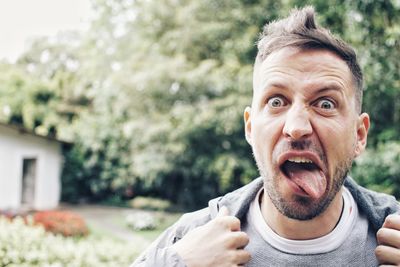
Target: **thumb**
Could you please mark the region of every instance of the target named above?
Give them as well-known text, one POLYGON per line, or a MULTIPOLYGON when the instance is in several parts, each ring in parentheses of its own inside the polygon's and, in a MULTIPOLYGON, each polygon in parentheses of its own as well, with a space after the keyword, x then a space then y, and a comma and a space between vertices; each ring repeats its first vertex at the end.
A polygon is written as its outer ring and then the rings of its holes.
POLYGON ((219 210, 217 216, 218 217, 228 216, 229 215, 229 211, 227 207, 226 206, 222 206, 219 210))

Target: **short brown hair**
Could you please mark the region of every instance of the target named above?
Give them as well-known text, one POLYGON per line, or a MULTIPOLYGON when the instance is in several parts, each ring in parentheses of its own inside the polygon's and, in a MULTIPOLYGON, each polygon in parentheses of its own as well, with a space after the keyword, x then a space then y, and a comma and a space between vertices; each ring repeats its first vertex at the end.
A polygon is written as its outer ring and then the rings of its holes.
POLYGON ((332 35, 329 30, 316 25, 315 20, 315 12, 313 7, 308 6, 301 9, 294 9, 287 18, 272 22, 265 25, 258 42, 258 53, 256 59, 256 65, 266 59, 269 54, 285 47, 296 47, 302 49, 325 49, 334 53, 344 60, 348 66, 352 74, 355 86, 356 106, 356 111, 361 112, 363 89, 363 74, 357 60, 356 54, 353 48, 342 40, 332 35))

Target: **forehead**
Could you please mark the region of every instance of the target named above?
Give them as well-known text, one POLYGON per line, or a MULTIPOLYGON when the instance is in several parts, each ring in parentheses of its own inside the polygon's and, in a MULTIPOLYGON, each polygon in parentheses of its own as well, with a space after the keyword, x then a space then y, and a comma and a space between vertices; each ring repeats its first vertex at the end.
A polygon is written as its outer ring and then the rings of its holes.
POLYGON ((353 88, 352 76, 349 68, 344 60, 334 53, 330 51, 322 49, 302 50, 298 48, 286 47, 270 54, 263 62, 259 62, 255 65, 253 81, 254 90, 262 89, 266 84, 272 80, 277 80, 284 83, 289 81, 302 83, 311 82, 317 83, 334 82, 345 88, 353 88))

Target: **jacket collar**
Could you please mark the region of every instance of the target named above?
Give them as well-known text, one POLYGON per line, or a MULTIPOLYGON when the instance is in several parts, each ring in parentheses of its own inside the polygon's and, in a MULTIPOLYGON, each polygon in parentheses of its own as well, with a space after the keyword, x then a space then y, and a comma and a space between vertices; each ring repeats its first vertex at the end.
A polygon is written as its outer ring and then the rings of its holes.
POLYGON ((215 218, 219 210, 222 206, 226 206, 229 210, 229 214, 236 217, 241 220, 245 218, 251 202, 252 202, 263 185, 263 178, 259 177, 248 184, 240 188, 221 197, 209 201, 209 206, 211 214, 211 218, 215 218))
MULTIPOLYGON (((360 186, 348 175, 345 180, 344 186, 348 188, 359 208, 361 212, 365 214, 375 232, 381 228, 386 217, 390 214, 400 212, 400 208, 399 204, 394 197, 382 193, 378 193, 364 188, 360 186)), ((248 210, 251 203, 263 185, 263 179, 260 177, 248 184, 236 190, 221 197, 211 200, 209 203, 211 218, 215 218, 221 206, 226 206, 231 214, 242 221, 245 219, 248 210)))

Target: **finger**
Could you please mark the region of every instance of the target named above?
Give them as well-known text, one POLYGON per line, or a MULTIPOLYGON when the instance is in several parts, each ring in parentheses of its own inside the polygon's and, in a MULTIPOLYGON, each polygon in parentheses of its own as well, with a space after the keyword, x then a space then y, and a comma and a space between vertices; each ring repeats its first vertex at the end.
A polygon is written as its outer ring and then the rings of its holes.
POLYGON ((393 229, 400 230, 400 215, 398 214, 392 214, 387 216, 384 223, 382 227, 389 228, 393 229))
POLYGON ((236 250, 234 256, 233 262, 236 264, 241 265, 243 265, 249 262, 251 258, 251 254, 248 251, 244 250, 236 250))
POLYGON ((379 245, 375 250, 375 254, 380 264, 392 264, 397 265, 399 262, 400 264, 400 251, 399 249, 388 246, 379 245))
POLYGON ((249 238, 247 234, 243 232, 237 231, 236 232, 232 232, 229 236, 226 243, 226 248, 229 249, 241 249, 245 247, 249 242, 249 238))
POLYGON ((228 216, 229 215, 229 211, 227 207, 226 206, 222 206, 219 210, 217 216, 218 217, 228 216))
POLYGON ((224 217, 218 217, 213 221, 216 223, 222 226, 230 231, 240 231, 241 227, 241 223, 239 219, 233 216, 226 216, 224 217))
POLYGON ((221 227, 221 230, 224 229, 229 231, 230 232, 240 231, 241 227, 240 226, 241 224, 239 219, 233 216, 223 216, 221 215, 208 223, 211 225, 214 225, 218 227, 221 227))
POLYGON ((377 234, 377 238, 378 244, 383 245, 391 246, 396 248, 400 248, 400 232, 399 230, 395 230, 388 228, 382 228, 378 230, 377 234))

